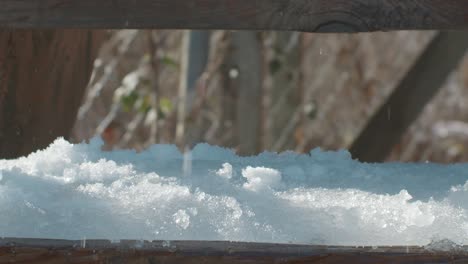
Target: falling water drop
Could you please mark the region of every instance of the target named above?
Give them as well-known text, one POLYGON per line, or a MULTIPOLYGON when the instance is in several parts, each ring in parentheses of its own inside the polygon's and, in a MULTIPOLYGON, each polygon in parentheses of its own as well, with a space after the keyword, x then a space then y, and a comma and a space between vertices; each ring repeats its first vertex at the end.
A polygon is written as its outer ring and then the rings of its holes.
POLYGON ((182 170, 184 178, 185 177, 190 176, 192 172, 192 157, 191 152, 188 146, 187 147, 186 145, 185 150, 183 157, 183 166, 182 170))

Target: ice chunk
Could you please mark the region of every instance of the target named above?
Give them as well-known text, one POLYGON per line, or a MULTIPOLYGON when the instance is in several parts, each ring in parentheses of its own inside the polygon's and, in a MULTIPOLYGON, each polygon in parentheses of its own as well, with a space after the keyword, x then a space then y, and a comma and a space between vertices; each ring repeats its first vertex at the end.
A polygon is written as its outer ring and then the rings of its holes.
POLYGON ((448 239, 434 239, 433 241, 424 247, 428 250, 439 252, 452 252, 465 251, 465 250, 462 245, 460 245, 448 239))
MULTIPOLYGON (((227 179, 231 179, 233 175, 233 169, 232 165, 228 163, 224 163, 222 168, 217 171, 216 174, 221 177, 227 179)), ((1 177, 0 179, 1 181, 1 177)))
POLYGON ((281 180, 281 176, 280 172, 274 169, 263 167, 253 167, 249 166, 242 170, 242 174, 248 181, 244 184, 244 188, 253 191, 260 191, 273 188, 279 185, 281 180))

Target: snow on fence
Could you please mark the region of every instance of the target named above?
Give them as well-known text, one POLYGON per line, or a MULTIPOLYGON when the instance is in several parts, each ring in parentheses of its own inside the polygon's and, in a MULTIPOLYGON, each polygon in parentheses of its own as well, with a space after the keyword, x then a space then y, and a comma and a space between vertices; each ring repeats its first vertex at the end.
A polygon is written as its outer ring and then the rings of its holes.
POLYGON ((468 164, 456 164, 447 166, 434 164, 367 164, 352 160, 346 151, 326 152, 317 149, 308 154, 281 153, 266 153, 251 157, 239 157, 229 150, 202 144, 196 146, 190 155, 182 155, 175 146, 157 145, 141 153, 128 150, 105 152, 100 151, 102 141, 96 139, 87 144, 71 144, 60 138, 46 149, 18 159, 0 161, 0 235, 7 237, 0 240, 0 263, 45 261, 70 262, 115 262, 138 263, 156 260, 166 263, 266 263, 283 260, 287 263, 319 261, 323 263, 428 263, 462 263, 468 261, 468 164))
POLYGON ((32 0, 28 1, 2 0, 0 11, 0 27, 17 28, 157 28, 226 29, 275 30, 291 30, 315 32, 347 32, 408 29, 468 29, 468 2, 464 0, 446 0, 442 1, 426 0, 399 1, 377 0, 297 0, 293 1, 277 0, 143 0, 136 1, 120 0, 32 0))
MULTIPOLYGON (((270 263, 279 261, 286 263, 468 263, 467 243, 468 233, 468 165, 441 166, 432 164, 418 165, 389 164, 385 165, 362 164, 350 159, 347 153, 324 153, 316 150, 309 155, 282 155, 266 154, 246 160, 217 148, 199 147, 192 165, 182 166, 180 155, 170 148, 160 146, 138 156, 130 152, 100 153, 95 146, 71 145, 59 140, 48 149, 17 160, 0 160, 0 235, 17 237, 0 239, 0 263, 24 262, 33 263, 68 262, 105 263, 270 263), (183 241, 120 240, 115 242, 95 238, 179 239, 183 241), (45 238, 77 239, 80 235, 82 240, 57 240, 45 238), (212 240, 239 240, 232 243, 212 240), (185 168, 179 173, 176 169, 185 168)), ((468 29, 468 0, 424 0, 402 1, 372 0, 254 0, 99 0, 3 0, 0 9, 0 28, 16 29, 83 28, 133 28, 290 30, 314 32, 351 32, 410 29, 468 29)))

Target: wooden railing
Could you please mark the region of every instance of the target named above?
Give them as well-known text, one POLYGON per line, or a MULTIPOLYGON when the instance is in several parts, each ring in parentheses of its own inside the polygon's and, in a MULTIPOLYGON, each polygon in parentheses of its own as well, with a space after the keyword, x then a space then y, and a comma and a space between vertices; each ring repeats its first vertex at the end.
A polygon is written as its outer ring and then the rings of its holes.
POLYGON ((357 32, 414 29, 468 29, 468 1, 464 0, 98 0, 2 0, 0 4, 0 27, 7 28, 149 28, 172 29, 238 29, 261 30, 290 30, 312 32, 357 32))
MULTIPOLYGON (((415 29, 441 29, 468 30, 468 0, 0 0, 0 29, 114 28, 209 29, 288 30, 314 32, 358 32, 415 29)), ((158 241, 152 242, 124 241, 117 243, 100 240, 85 241, 3 238, 0 242, 0 263, 58 263, 69 262, 92 263, 150 263, 154 260, 162 260, 166 263, 272 263, 280 260, 285 263, 468 263, 468 248, 463 248, 449 252, 437 252, 418 247, 396 247, 366 248, 343 247, 192 241, 168 242, 158 241)), ((12 56, 0 57, 0 69, 16 67, 15 61, 20 61, 15 54, 29 55, 21 52, 32 49, 25 44, 25 37, 40 33, 20 32, 11 37, 12 32, 4 32, 6 53, 12 56), (10 47, 20 47, 17 51, 10 47)), ((456 38, 452 35, 444 34, 435 39, 435 44, 429 46, 435 50, 420 60, 420 65, 434 64, 441 55, 445 46, 449 45, 446 39, 461 40, 455 45, 457 53, 444 68, 444 77, 456 62, 456 58, 464 52, 467 42, 466 37, 456 38)), ((389 102, 396 102, 398 98, 406 98, 406 93, 422 87, 424 75, 413 74, 416 78, 408 77, 389 102)), ((372 121, 362 138, 373 138, 366 133, 379 134, 382 126, 372 121)), ((356 153, 363 157, 375 157, 375 153, 367 154, 356 147, 356 153)), ((17 126, 10 126, 6 117, 5 127, 10 127, 12 131, 19 131, 17 126)), ((13 103, 15 98, 0 97, 0 103, 7 100, 13 103)), ((44 41, 43 50, 53 48, 44 41)), ((48 64, 42 61, 38 65, 43 66, 57 63, 52 61, 48 64)), ((63 58, 67 58, 66 49, 62 49, 63 58)), ((402 127, 407 127, 410 122, 405 120, 402 127)), ((15 117, 14 112, 8 112, 8 116, 15 117)), ((371 143, 358 143, 368 147, 371 143)), ((89 75, 89 70, 85 70, 83 75, 89 75)), ((396 134, 402 134, 399 126, 396 134)), ((70 47, 78 43, 72 41, 70 47)), ((91 49, 81 49, 89 53, 91 49)), ((82 53, 73 51, 76 56, 82 53)), ((90 61, 83 64, 89 67, 90 61)), ((27 83, 22 86, 32 87, 27 83)), ((15 74, 6 71, 16 78, 15 74)))
POLYGON ((114 243, 107 240, 71 241, 65 240, 27 239, 11 239, 5 238, 0 240, 0 263, 156 263, 203 263, 207 264, 230 263, 323 263, 378 263, 382 264, 391 263, 404 264, 443 263, 468 263, 468 248, 455 248, 450 251, 438 251, 434 249, 419 247, 349 247, 254 243, 214 241, 137 241, 125 240, 114 243))

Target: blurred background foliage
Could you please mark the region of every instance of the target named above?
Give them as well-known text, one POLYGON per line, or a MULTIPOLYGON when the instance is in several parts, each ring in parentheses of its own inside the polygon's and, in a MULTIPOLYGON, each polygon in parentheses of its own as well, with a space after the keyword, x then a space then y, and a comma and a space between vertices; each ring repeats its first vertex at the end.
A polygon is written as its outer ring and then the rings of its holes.
MULTIPOLYGON (((231 148, 244 155, 254 154, 265 150, 306 152, 315 147, 333 150, 350 147, 369 119, 392 92, 412 66, 436 33, 429 31, 353 34, 315 34, 291 32, 249 32, 215 31, 207 32, 152 30, 120 30, 110 31, 95 63, 93 72, 72 133, 72 139, 78 143, 99 134, 105 141, 105 149, 133 148, 140 151, 154 143, 175 143, 182 149, 189 148, 198 142, 206 142, 231 148)), ((464 57, 459 67, 452 72, 443 86, 404 135, 400 143, 396 145, 386 160, 450 162, 468 161, 468 57, 464 57)), ((388 118, 392 118, 390 108, 388 118)))

